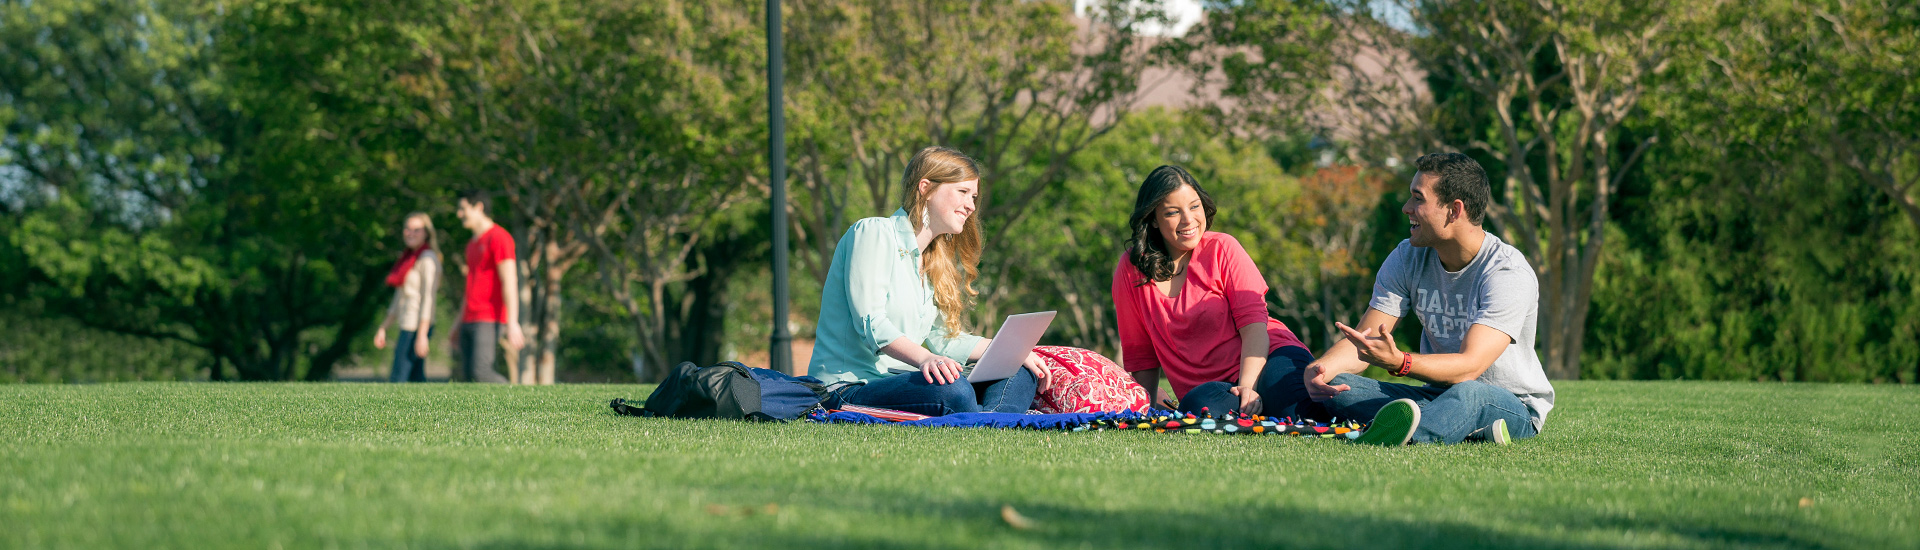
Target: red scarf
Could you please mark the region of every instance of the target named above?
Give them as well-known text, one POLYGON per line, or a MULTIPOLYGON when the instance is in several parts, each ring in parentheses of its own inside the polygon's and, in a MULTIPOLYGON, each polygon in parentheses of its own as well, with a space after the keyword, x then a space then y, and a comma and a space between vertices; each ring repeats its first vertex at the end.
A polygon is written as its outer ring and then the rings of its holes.
POLYGON ((400 287, 405 283, 405 279, 415 263, 418 257, 427 248, 423 246, 408 251, 401 256, 386 279, 386 284, 392 287, 400 287))

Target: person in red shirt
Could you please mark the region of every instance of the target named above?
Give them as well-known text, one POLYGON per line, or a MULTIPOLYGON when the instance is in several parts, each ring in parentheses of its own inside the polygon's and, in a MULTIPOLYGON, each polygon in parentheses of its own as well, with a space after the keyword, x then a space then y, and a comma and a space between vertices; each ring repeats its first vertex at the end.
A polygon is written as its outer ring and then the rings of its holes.
POLYGON ((1297 409, 1320 407, 1306 397, 1299 383, 1285 384, 1280 373, 1299 372, 1297 368, 1265 369, 1270 362, 1281 361, 1303 367, 1315 358, 1284 324, 1268 316, 1264 296, 1269 288, 1244 248, 1231 235, 1208 231, 1217 211, 1214 201, 1186 169, 1166 164, 1151 171, 1139 190, 1130 223, 1129 247, 1116 264, 1112 286, 1124 368, 1144 387, 1157 394, 1163 372, 1179 397, 1178 410, 1220 416, 1230 412, 1299 418, 1312 417, 1323 411, 1297 409), (1288 404, 1284 410, 1263 410, 1263 393, 1298 392, 1270 402, 1288 404))
POLYGON ((526 340, 518 321, 518 287, 514 241, 507 231, 493 222, 487 211, 487 196, 482 192, 471 192, 459 198, 457 214, 463 225, 475 234, 465 249, 466 278, 465 293, 458 326, 453 335, 454 347, 461 359, 461 374, 469 381, 505 383, 509 380, 494 369, 495 344, 504 328, 508 350, 519 350, 526 340))

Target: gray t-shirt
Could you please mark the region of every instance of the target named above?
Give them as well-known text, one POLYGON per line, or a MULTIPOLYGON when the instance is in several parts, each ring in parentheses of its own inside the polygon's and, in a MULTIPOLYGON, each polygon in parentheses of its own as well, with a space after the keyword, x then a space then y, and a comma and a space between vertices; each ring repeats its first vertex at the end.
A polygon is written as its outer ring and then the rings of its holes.
POLYGON ((1553 405, 1554 393, 1534 349, 1538 304, 1538 282, 1528 261, 1520 251, 1488 232, 1479 253, 1460 272, 1446 272, 1433 248, 1415 247, 1403 240, 1388 257, 1376 276, 1370 308, 1401 318, 1412 308, 1424 327, 1419 349, 1422 354, 1459 353, 1468 328, 1479 323, 1509 335, 1511 344, 1477 380, 1512 392, 1531 409, 1530 420, 1537 432, 1544 427, 1544 419, 1553 405))

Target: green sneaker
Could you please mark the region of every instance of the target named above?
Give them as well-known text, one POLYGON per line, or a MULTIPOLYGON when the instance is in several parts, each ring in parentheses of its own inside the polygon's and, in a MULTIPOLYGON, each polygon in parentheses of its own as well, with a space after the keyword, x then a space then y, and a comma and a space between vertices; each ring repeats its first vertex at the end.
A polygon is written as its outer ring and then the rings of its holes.
POLYGON ((1512 441, 1507 424, 1506 419, 1498 419, 1491 425, 1491 433, 1488 440, 1497 445, 1509 445, 1512 441))
POLYGON ((1377 412, 1367 431, 1361 434, 1355 441, 1359 443, 1386 446, 1405 446, 1420 423, 1420 409, 1411 399, 1401 399, 1389 403, 1377 412))

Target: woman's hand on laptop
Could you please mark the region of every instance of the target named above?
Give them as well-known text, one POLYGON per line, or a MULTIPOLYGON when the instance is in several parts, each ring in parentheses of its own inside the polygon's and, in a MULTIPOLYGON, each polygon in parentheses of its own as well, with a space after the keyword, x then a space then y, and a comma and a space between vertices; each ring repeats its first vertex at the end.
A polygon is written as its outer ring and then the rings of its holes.
POLYGON ((1037 391, 1046 391, 1050 385, 1049 372, 1049 368, 1046 362, 1037 354, 1030 352, 1023 362, 1023 366, 1033 374, 1037 383, 1037 391))
POLYGON ((930 353, 929 357, 920 362, 918 366, 927 382, 938 385, 944 385, 959 380, 963 367, 960 363, 950 358, 930 353))

